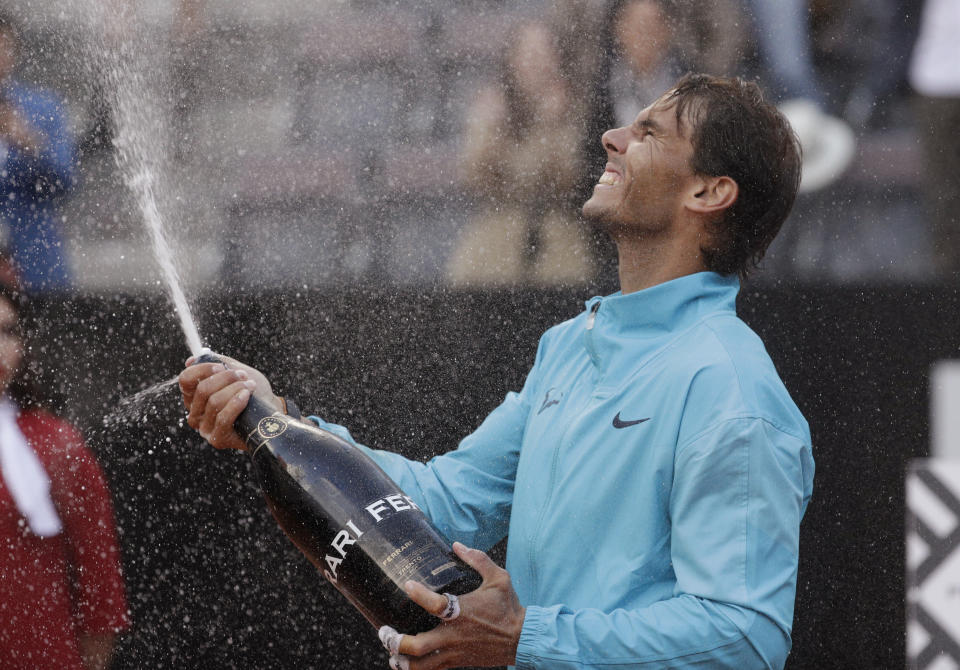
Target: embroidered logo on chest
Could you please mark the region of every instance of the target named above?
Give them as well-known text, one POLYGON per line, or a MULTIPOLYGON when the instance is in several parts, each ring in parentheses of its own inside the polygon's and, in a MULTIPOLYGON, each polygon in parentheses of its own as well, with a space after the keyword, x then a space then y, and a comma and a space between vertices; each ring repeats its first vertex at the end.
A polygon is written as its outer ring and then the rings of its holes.
POLYGON ((537 413, 538 415, 548 408, 559 403, 563 396, 563 392, 557 392, 555 386, 547 391, 544 397, 543 403, 537 413))

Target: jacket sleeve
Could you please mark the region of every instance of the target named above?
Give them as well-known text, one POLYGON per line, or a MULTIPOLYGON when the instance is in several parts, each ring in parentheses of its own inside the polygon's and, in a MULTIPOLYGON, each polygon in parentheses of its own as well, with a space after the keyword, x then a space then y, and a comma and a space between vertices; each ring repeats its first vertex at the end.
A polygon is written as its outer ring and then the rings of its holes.
POLYGON ((357 443, 344 427, 327 423, 315 416, 310 417, 323 428, 339 435, 359 446, 398 483, 401 489, 415 500, 441 533, 450 541, 459 541, 471 547, 487 551, 507 534, 518 458, 530 407, 528 399, 535 381, 537 367, 535 363, 520 393, 510 392, 499 406, 491 412, 476 430, 462 440, 456 450, 438 456, 425 463, 410 460, 391 452, 370 449, 357 443))
POLYGON ((747 417, 727 420, 703 432, 677 448, 670 508, 672 562, 677 581, 673 597, 635 610, 575 610, 560 604, 549 607, 528 607, 518 650, 517 669, 640 668, 783 668, 789 650, 796 586, 800 521, 812 491, 813 463, 808 439, 784 432, 763 419, 747 417))
MULTIPOLYGON (((521 394, 509 393, 501 405, 490 414, 476 431, 464 439, 457 450, 436 457, 425 463, 413 461, 394 453, 371 449, 353 441, 396 481, 404 492, 413 498, 441 533, 450 541, 459 541, 469 546, 487 550, 507 534, 516 468, 526 415, 526 406, 521 394)), ((352 439, 342 427, 323 422, 319 426, 348 439, 352 439)))

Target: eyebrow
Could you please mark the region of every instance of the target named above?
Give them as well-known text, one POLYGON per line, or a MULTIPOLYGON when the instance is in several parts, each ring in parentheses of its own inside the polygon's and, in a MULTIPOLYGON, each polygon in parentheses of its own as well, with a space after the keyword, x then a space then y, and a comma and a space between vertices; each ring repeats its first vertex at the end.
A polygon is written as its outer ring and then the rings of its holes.
POLYGON ((641 120, 637 121, 635 125, 639 129, 647 129, 658 133, 663 131, 662 126, 655 121, 648 118, 641 120))

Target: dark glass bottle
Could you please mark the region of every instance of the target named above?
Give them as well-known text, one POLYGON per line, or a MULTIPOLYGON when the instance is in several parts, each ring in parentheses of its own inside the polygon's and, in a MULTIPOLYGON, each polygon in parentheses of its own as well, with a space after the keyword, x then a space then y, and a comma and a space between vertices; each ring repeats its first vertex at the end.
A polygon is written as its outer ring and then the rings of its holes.
MULTIPOLYGON (((274 410, 254 396, 234 425, 245 440, 257 480, 271 512, 284 532, 318 569, 376 628, 386 624, 404 633, 424 632, 440 622, 408 598, 401 587, 408 580, 419 581, 434 591, 461 595, 480 587, 480 575, 461 561, 419 508, 380 467, 361 450, 340 437, 309 422, 297 420, 274 410)), ((205 353, 196 362, 217 362, 217 357, 205 353)))

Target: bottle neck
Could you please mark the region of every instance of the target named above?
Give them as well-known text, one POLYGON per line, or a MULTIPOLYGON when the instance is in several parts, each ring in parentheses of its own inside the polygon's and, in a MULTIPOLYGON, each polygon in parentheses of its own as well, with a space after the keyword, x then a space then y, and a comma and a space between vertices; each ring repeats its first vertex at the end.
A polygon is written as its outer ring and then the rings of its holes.
MULTIPOLYGON (((273 406, 255 396, 251 396, 244 411, 239 415, 234 424, 235 430, 244 441, 246 446, 246 451, 252 455, 257 447, 263 444, 265 437, 259 437, 256 432, 262 420, 273 415, 275 411, 273 406)), ((206 363, 219 363, 226 366, 222 359, 214 352, 206 350, 195 359, 193 364, 206 363)))
POLYGON ((246 407, 235 422, 234 427, 237 432, 245 442, 248 452, 252 455, 254 450, 263 443, 271 429, 272 425, 261 425, 265 419, 274 415, 275 411, 273 407, 265 401, 251 395, 246 407))

